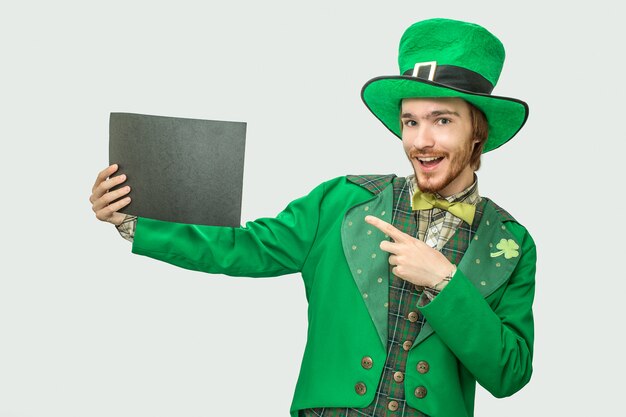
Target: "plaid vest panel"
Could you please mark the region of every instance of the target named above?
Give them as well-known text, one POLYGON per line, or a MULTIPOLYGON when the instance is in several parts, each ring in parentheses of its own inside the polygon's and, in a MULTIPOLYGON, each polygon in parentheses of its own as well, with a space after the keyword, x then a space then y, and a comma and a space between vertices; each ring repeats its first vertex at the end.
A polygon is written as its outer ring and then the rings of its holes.
MULTIPOLYGON (((404 382, 404 375, 408 353, 424 323, 424 319, 416 307, 421 294, 420 290, 408 282, 397 277, 389 270, 388 335, 388 353, 382 376, 373 403, 368 407, 359 409, 347 408, 319 408, 300 411, 299 417, 427 417, 426 415, 408 406, 405 401, 404 382)), ((412 210, 407 184, 404 177, 376 176, 350 176, 349 180, 362 186, 377 194, 391 179, 394 189, 393 225, 398 229, 417 238, 417 216, 412 210)), ((487 199, 483 198, 477 206, 474 222, 470 229, 464 221, 442 249, 443 253, 451 263, 459 264, 480 222, 487 199)))

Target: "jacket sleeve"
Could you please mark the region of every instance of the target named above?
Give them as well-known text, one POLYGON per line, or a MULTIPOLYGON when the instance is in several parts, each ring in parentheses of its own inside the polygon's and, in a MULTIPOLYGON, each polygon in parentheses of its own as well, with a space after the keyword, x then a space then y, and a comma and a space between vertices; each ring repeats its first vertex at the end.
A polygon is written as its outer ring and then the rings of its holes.
POLYGON ((237 228, 173 223, 138 217, 132 249, 133 253, 151 257, 186 269, 237 276, 264 277, 281 275, 300 271, 307 257, 316 236, 320 213, 320 207, 325 191, 325 183, 314 189, 311 193, 292 202, 275 218, 262 218, 255 221, 247 222, 245 226, 237 228))
POLYGON ((512 395, 523 387, 530 379, 532 372, 532 362, 534 331, 532 309, 534 294, 536 262, 536 247, 527 231, 522 241, 521 257, 495 306, 491 305, 480 293, 471 281, 459 270, 443 291, 428 304, 420 309, 435 332, 483 387, 495 396, 500 398, 512 395))

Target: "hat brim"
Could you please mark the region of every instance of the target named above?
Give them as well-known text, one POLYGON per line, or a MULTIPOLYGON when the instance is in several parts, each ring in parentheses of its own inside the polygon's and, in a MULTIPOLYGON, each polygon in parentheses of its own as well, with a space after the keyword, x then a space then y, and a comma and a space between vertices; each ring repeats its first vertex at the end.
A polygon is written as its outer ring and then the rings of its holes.
POLYGON ((394 135, 401 138, 401 126, 400 122, 401 100, 407 98, 438 98, 457 97, 465 100, 482 110, 487 119, 489 127, 489 134, 483 149, 483 153, 496 149, 513 138, 526 122, 528 115, 528 107, 526 103, 517 99, 470 92, 446 86, 430 81, 408 76, 384 76, 371 79, 362 88, 361 97, 367 107, 394 135))

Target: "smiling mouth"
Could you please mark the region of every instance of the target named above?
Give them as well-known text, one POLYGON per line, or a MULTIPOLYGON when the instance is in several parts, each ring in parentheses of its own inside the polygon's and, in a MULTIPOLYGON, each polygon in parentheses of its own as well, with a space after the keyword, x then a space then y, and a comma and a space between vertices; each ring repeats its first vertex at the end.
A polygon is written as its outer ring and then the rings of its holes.
POLYGON ((434 167, 440 163, 443 159, 443 157, 418 157, 416 158, 421 165, 426 168, 430 168, 434 167))

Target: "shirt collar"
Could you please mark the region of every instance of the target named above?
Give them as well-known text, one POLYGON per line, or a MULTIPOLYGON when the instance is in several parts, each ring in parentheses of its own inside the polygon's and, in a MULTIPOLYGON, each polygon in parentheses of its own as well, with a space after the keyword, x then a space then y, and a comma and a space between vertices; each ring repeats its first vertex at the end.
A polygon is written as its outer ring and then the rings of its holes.
MULTIPOLYGON (((474 180, 472 184, 465 189, 455 194, 451 195, 447 197, 443 197, 436 193, 435 194, 438 198, 442 198, 450 202, 462 202, 474 205, 476 205, 480 202, 481 198, 478 191, 478 186, 477 184, 478 180, 476 174, 474 174, 474 180)), ((410 199, 412 201, 415 191, 418 190, 417 182, 414 174, 413 174, 406 177, 410 199)))

